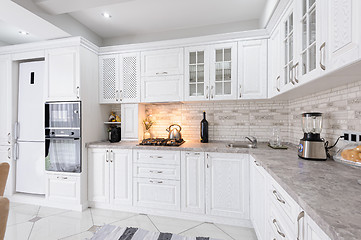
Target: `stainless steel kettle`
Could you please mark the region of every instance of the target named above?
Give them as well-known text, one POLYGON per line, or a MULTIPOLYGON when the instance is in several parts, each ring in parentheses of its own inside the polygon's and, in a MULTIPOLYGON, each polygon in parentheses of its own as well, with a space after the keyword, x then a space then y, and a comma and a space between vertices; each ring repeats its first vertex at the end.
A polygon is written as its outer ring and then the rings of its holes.
POLYGON ((171 125, 165 130, 168 132, 169 132, 168 138, 172 140, 178 140, 182 139, 182 137, 180 132, 181 130, 181 126, 177 124, 173 124, 171 125))

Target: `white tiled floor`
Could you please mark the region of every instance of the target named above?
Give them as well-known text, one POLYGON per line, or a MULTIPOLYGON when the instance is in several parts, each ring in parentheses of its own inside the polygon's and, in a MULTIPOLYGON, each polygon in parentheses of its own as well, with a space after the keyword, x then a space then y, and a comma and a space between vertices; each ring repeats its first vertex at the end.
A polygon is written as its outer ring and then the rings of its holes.
POLYGON ((88 209, 82 212, 69 211, 65 210, 24 204, 11 203, 7 228, 5 238, 7 240, 40 240, 44 239, 49 240, 57 239, 72 240, 80 240, 90 238, 99 226, 106 224, 110 224, 125 227, 136 227, 145 229, 151 231, 169 232, 186 236, 194 236, 211 237, 226 240, 257 240, 256 236, 253 229, 216 224, 170 218, 148 215, 143 215, 131 213, 98 209, 88 209))

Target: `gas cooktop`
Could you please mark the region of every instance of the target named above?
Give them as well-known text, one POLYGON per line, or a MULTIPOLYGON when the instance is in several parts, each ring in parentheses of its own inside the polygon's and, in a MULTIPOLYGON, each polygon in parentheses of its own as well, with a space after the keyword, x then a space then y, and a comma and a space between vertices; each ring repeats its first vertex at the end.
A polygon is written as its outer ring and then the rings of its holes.
POLYGON ((182 145, 185 141, 183 139, 177 140, 170 139, 166 138, 148 138, 143 140, 138 144, 140 145, 157 146, 178 146, 182 145))

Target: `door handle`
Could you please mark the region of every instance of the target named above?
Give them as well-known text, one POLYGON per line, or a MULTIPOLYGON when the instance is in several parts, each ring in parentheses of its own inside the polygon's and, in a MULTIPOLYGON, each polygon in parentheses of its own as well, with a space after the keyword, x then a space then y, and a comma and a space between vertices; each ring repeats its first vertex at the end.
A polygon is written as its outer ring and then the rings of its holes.
POLYGON ((106 162, 109 162, 109 150, 106 150, 106 162))
POLYGON ((77 95, 77 99, 80 99, 80 87, 78 86, 76 87, 77 95))
POLYGON ((11 159, 11 148, 8 148, 8 159, 11 159))
POLYGON ((11 144, 11 134, 9 132, 7 136, 8 136, 8 144, 11 144))
POLYGON ((280 77, 279 75, 276 79, 276 89, 279 93, 280 91, 280 77))
POLYGON ((298 230, 297 235, 297 240, 301 240, 300 237, 300 221, 304 216, 305 214, 303 210, 298 216, 297 221, 297 226, 298 230))
POLYGON ((273 223, 276 228, 277 233, 284 238, 285 238, 285 234, 281 231, 280 227, 279 227, 276 219, 273 219, 273 223))
POLYGON ((112 163, 114 159, 113 160, 114 154, 112 150, 110 150, 110 155, 109 159, 111 163, 112 163))
POLYGON ((206 86, 206 91, 205 89, 206 95, 206 99, 210 98, 209 97, 209 86, 206 86))
POLYGON ((283 204, 285 204, 285 201, 281 198, 276 190, 274 190, 273 193, 277 200, 283 204))
POLYGON ((212 98, 213 100, 214 95, 213 92, 214 86, 212 85, 210 89, 211 100, 212 98))
POLYGON ((242 98, 242 94, 241 89, 242 85, 240 83, 239 92, 240 90, 239 98, 242 98))
POLYGON ((326 66, 323 64, 322 57, 323 55, 323 59, 325 62, 325 54, 322 54, 325 52, 325 48, 326 42, 324 42, 320 47, 320 66, 322 70, 326 70, 326 66))

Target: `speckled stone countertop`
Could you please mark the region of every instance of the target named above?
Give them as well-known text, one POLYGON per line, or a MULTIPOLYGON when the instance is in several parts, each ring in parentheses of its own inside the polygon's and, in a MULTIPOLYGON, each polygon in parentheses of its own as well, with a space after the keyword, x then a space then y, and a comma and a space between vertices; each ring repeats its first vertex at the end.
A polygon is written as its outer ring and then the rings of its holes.
POLYGON ((88 147, 97 148, 114 148, 158 150, 198 151, 211 152, 221 152, 242 153, 251 154, 265 169, 304 210, 320 227, 331 239, 348 240, 356 240, 361 239, 361 184, 357 181, 361 181, 361 169, 347 166, 332 160, 322 161, 308 161, 298 158, 297 151, 295 147, 290 146, 288 150, 276 150, 269 148, 265 143, 259 143, 257 149, 247 149, 231 148, 227 147, 225 142, 216 142, 204 144, 198 142, 188 141, 179 147, 169 147, 137 146, 138 142, 123 142, 117 143, 101 142, 88 144, 88 147))

